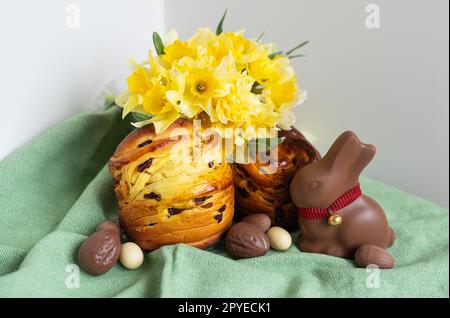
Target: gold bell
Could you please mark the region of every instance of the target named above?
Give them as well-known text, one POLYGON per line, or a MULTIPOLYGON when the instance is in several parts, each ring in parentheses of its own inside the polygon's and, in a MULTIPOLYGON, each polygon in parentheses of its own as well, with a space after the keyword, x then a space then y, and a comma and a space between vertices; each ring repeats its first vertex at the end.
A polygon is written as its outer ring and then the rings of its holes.
POLYGON ((328 224, 332 226, 336 226, 342 223, 342 217, 339 215, 334 213, 330 210, 329 209, 328 224))

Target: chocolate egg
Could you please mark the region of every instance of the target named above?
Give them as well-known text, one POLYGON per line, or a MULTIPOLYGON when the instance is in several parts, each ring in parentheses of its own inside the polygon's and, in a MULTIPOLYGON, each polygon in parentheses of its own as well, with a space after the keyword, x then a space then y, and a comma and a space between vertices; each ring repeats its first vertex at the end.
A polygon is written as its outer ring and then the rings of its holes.
POLYGON ((111 221, 103 221, 97 226, 96 231, 96 232, 104 230, 108 230, 117 231, 117 233, 120 233, 120 227, 115 223, 111 221))
POLYGON ((257 214, 252 214, 247 216, 243 218, 241 222, 244 222, 249 223, 255 225, 260 228, 263 232, 265 232, 270 228, 271 224, 271 220, 269 216, 265 214, 261 213, 255 213, 257 214))
POLYGON ((113 223, 108 221, 102 223, 98 226, 98 230, 88 237, 81 246, 78 252, 78 263, 81 268, 88 273, 94 275, 99 275, 107 272, 116 264, 120 254, 120 232, 118 226, 113 223))
POLYGON ((234 256, 240 258, 247 258, 261 256, 266 254, 270 248, 269 240, 266 234, 257 226, 253 224, 245 222, 241 222, 232 226, 228 232, 225 241, 226 247, 229 253, 234 256))

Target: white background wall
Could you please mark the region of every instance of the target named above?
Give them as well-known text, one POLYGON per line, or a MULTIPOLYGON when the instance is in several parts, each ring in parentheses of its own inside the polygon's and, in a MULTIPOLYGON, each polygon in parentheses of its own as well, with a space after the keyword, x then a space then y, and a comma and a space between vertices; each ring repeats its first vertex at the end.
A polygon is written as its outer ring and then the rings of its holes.
POLYGON ((281 48, 289 48, 303 40, 312 41, 304 50, 308 57, 293 62, 300 79, 300 85, 308 91, 309 100, 297 109, 298 128, 315 137, 315 143, 323 153, 341 131, 351 129, 358 133, 362 140, 377 145, 378 154, 366 171, 367 175, 448 207, 449 142, 448 53, 448 0, 442 0, 276 0, 125 0, 47 0, 35 1, 16 0, 0 5, 0 34, 2 41, 0 53, 0 90, 2 95, 0 123, 0 159, 62 119, 79 112, 95 108, 96 99, 110 80, 116 78, 121 87, 128 71, 126 61, 129 57, 144 58, 151 45, 152 30, 162 31, 175 26, 183 37, 188 37, 199 26, 215 26, 226 7, 230 10, 225 25, 225 30, 247 29, 248 36, 256 36, 265 29, 265 40, 277 42, 281 48), (368 3, 379 4, 382 23, 380 29, 367 29, 365 25, 365 8, 368 3), (65 8, 71 2, 80 7, 80 29, 67 29, 65 8))
POLYGON ((152 44, 152 31, 163 29, 163 1, 129 0, 16 0, 2 2, 0 6, 0 90, 1 94, 0 111, 0 159, 41 133, 56 123, 74 114, 96 108, 97 98, 105 88, 109 90, 113 89, 110 81, 115 78, 120 79, 120 83, 125 82, 129 70, 127 61, 131 57, 144 60, 147 55, 147 50, 152 44), (67 27, 66 20, 72 23, 75 11, 65 12, 74 3, 79 9, 79 29, 67 27))

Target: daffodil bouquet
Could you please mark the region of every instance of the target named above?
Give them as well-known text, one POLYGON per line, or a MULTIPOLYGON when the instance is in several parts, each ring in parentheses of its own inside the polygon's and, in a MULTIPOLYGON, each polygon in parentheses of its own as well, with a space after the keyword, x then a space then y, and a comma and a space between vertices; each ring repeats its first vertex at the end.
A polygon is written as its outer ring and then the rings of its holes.
POLYGON ((295 120, 292 110, 293 106, 300 103, 305 99, 305 94, 298 88, 296 75, 290 64, 290 58, 301 56, 292 54, 308 42, 302 43, 287 52, 278 51, 274 44, 261 42, 262 36, 252 39, 245 37, 244 31, 232 32, 222 32, 226 11, 214 32, 209 28, 199 28, 191 38, 185 41, 179 38, 175 30, 171 30, 163 41, 157 33, 153 33, 153 39, 156 55, 150 52, 148 60, 142 63, 132 62, 133 72, 127 79, 128 89, 115 99, 117 104, 123 108, 123 117, 132 112, 137 114, 134 126, 141 127, 150 124, 154 125, 156 133, 161 133, 179 118, 200 119, 224 138, 227 127, 240 132, 234 135, 236 145, 260 138, 259 131, 273 129, 290 129, 295 120))

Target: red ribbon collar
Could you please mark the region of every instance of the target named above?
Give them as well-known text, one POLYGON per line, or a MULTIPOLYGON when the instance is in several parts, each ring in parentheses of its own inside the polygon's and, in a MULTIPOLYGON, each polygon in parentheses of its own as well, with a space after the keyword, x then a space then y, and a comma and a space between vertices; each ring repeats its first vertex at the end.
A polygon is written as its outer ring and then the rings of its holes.
POLYGON ((349 205, 362 195, 359 182, 357 185, 342 195, 337 199, 327 208, 299 208, 299 213, 302 218, 307 219, 319 219, 324 218, 330 215, 330 213, 335 213, 340 210, 348 206, 349 205))

